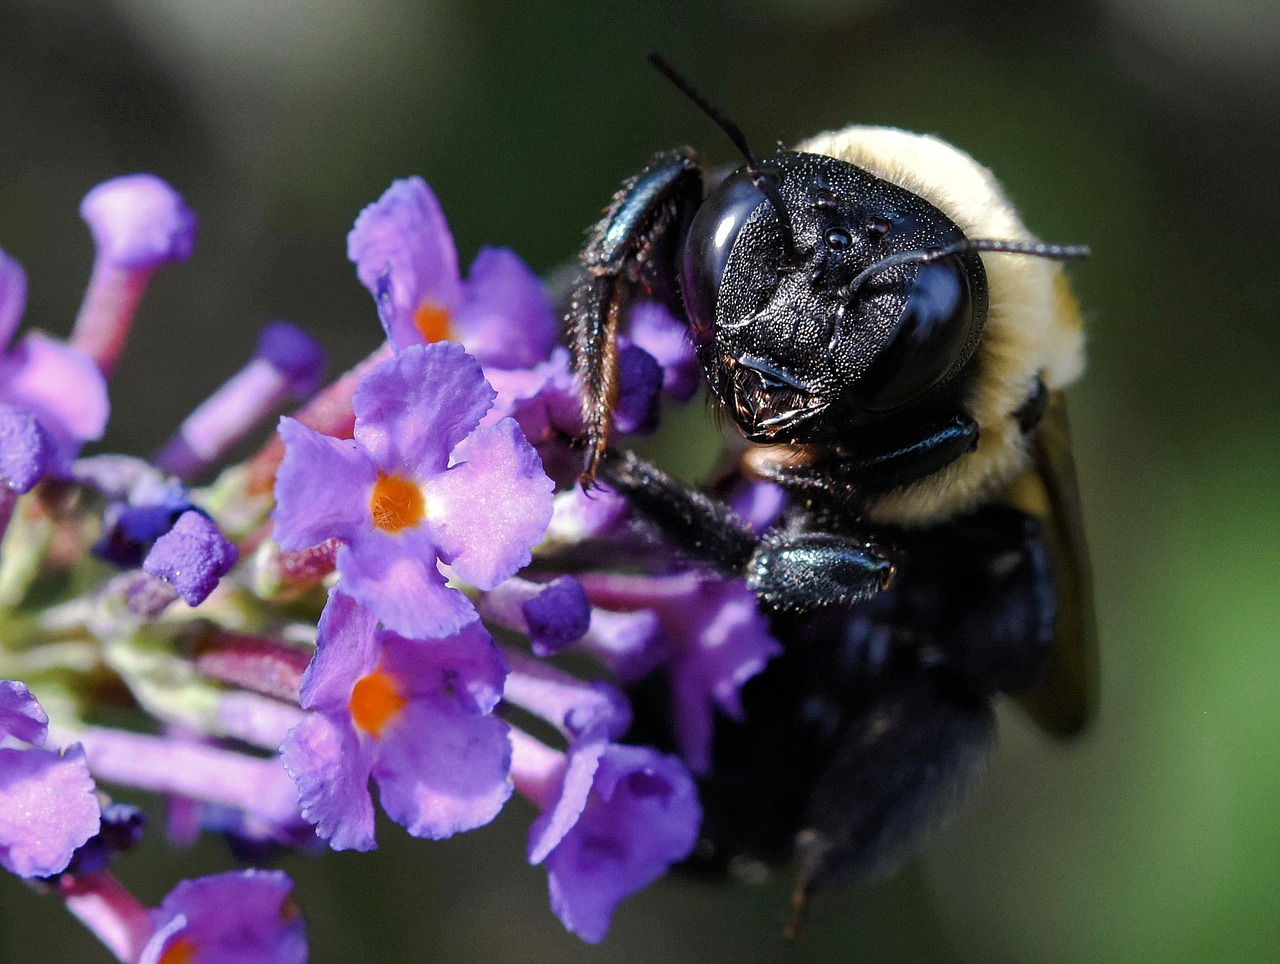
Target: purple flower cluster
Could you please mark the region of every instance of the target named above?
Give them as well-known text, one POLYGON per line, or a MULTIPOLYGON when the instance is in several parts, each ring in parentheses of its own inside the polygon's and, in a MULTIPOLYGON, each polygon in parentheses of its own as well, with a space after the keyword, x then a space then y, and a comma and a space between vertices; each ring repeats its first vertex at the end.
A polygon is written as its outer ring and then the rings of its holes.
MULTIPOLYGON (((96 187, 81 208, 98 247, 92 278, 67 346, 30 333, 0 356, 1 608, 23 605, 42 573, 58 571, 66 593, 22 640, 1 642, 0 743, 0 865, 18 875, 48 878, 67 905, 123 961, 306 959, 305 932, 283 873, 249 870, 180 883, 153 911, 141 906, 111 875, 110 866, 143 830, 136 813, 109 803, 112 785, 147 790, 169 800, 169 834, 182 842, 204 829, 227 834, 242 857, 288 847, 374 848, 376 807, 415 837, 437 839, 488 825, 516 792, 536 806, 525 857, 546 870, 552 909, 568 929, 591 943, 604 939, 617 904, 691 854, 702 818, 694 775, 709 771, 714 717, 741 718, 740 688, 779 650, 746 587, 666 562, 649 574, 612 549, 630 544, 627 504, 606 489, 587 496, 576 487, 581 404, 554 310, 538 278, 513 251, 483 248, 464 277, 441 206, 422 179, 400 180, 358 216, 347 247, 386 336, 363 363, 321 388, 322 352, 299 328, 269 324, 251 360, 185 419, 153 459, 79 453, 106 425, 108 385, 152 271, 191 254, 196 220, 176 192, 160 179, 140 174, 96 187), (676 754, 626 743, 632 717, 624 686, 656 672, 669 680, 676 754), (128 730, 89 724, 105 677, 130 698, 141 724, 128 730), (293 399, 303 404, 244 465, 223 466, 225 454, 293 399), (594 660, 598 678, 578 678, 552 663, 567 650, 594 660), (622 565, 563 567, 571 549, 622 565)), ((698 389, 697 365, 681 324, 658 305, 637 304, 620 347, 619 432, 647 432, 657 426, 661 398, 687 402, 698 389)), ((0 328, 10 344, 25 301, 25 275, 0 252, 0 328)))

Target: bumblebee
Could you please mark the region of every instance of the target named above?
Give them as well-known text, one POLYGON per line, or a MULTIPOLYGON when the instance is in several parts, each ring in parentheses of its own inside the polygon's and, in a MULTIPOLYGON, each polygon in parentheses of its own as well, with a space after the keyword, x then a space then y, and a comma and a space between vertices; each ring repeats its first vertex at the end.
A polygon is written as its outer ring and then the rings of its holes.
MULTIPOLYGON (((664 152, 624 184, 585 244, 566 319, 584 395, 584 484, 605 481, 692 563, 748 581, 785 651, 745 686, 743 722, 718 721, 712 770, 700 781, 706 820, 692 867, 708 871, 797 859, 797 915, 813 890, 890 873, 971 782, 994 740, 993 699, 1012 694, 1048 732, 1065 737, 1083 728, 1095 704, 1096 660, 1088 568, 1061 390, 1083 370, 1082 321, 1059 261, 1088 253, 1083 247, 1043 244, 1030 233, 990 173, 968 155, 936 138, 883 127, 851 126, 756 159, 738 128, 660 59, 650 59, 726 131, 747 163, 709 186, 690 149, 664 152), (615 342, 628 303, 638 297, 662 299, 686 323, 713 400, 741 432, 745 448, 735 469, 710 492, 693 488, 608 443, 618 378, 615 342), (761 533, 727 507, 725 492, 746 480, 769 480, 787 490, 790 509, 761 533)), ((633 693, 644 737, 671 743, 662 687, 653 683, 633 693)))

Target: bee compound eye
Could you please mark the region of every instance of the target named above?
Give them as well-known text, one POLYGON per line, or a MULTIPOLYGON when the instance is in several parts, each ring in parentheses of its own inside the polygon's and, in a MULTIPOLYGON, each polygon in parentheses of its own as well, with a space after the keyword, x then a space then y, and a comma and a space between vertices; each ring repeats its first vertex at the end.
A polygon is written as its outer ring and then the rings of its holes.
POLYGON ((968 273, 958 258, 948 257, 938 261, 920 265, 907 293, 907 298, 896 324, 883 343, 872 365, 858 382, 858 398, 867 411, 885 413, 909 404, 938 384, 956 363, 969 339, 970 328, 974 320, 973 301, 968 273))

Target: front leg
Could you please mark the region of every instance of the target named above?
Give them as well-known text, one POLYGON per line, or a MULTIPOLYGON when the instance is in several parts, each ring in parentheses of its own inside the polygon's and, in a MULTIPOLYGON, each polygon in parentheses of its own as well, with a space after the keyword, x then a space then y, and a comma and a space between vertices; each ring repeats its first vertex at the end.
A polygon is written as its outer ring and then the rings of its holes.
POLYGON ((677 314, 684 312, 676 281, 679 249, 685 226, 702 198, 702 178, 696 159, 687 149, 660 154, 639 174, 625 181, 605 215, 591 230, 580 258, 581 268, 572 295, 567 321, 576 371, 581 383, 586 456, 582 481, 592 482, 605 455, 618 388, 617 336, 622 312, 633 288, 662 300, 677 314))
POLYGON ((599 475, 625 498, 639 517, 655 527, 687 557, 727 576, 744 578, 764 606, 776 611, 805 611, 862 600, 888 587, 896 571, 890 555, 872 540, 847 533, 826 532, 807 527, 804 521, 772 528, 759 536, 725 504, 671 477, 631 453, 607 454, 599 475))

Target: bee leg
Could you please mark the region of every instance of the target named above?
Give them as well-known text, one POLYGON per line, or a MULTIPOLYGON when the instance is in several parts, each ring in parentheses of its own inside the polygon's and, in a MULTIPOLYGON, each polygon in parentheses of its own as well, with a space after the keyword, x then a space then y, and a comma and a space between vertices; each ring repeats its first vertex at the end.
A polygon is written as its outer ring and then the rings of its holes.
POLYGON ((990 703, 942 666, 910 672, 849 722, 832 762, 819 779, 809 800, 805 828, 796 837, 800 871, 795 893, 804 898, 812 891, 886 876, 899 869, 925 831, 934 826, 968 789, 994 741, 994 719, 990 703))
POLYGON ((780 611, 807 611, 867 598, 888 586, 896 568, 885 550, 872 541, 855 536, 793 528, 774 528, 759 536, 725 504, 669 476, 629 452, 607 455, 600 477, 626 498, 634 513, 669 539, 685 556, 729 576, 743 577, 765 606, 780 611))
POLYGON ((570 299, 567 321, 576 372, 582 384, 585 452, 583 483, 592 482, 606 451, 618 386, 617 337, 622 312, 634 289, 665 301, 676 313, 682 312, 676 279, 679 269, 679 237, 702 196, 702 176, 692 153, 681 150, 658 154, 643 171, 624 182, 602 219, 591 229, 580 257, 580 271, 570 299))

